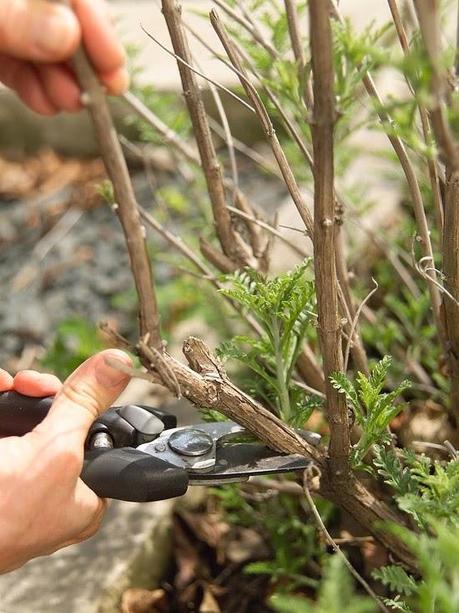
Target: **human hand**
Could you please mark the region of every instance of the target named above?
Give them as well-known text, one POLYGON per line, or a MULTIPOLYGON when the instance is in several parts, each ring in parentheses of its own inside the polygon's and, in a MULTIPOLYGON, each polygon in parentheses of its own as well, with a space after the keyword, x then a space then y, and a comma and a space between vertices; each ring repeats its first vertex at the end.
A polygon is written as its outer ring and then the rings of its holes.
POLYGON ((22 101, 38 113, 50 116, 62 111, 78 111, 81 107, 81 91, 68 62, 82 41, 90 59, 108 93, 118 95, 128 87, 128 76, 125 66, 125 55, 111 25, 105 0, 72 0, 72 9, 52 0, 0 0, 0 81, 17 92, 22 101))
MULTIPOLYGON (((85 540, 94 534, 99 527, 106 507, 106 501, 101 499, 79 479, 83 464, 85 439, 91 425, 116 399, 128 383, 129 377, 107 365, 105 359, 110 356, 131 366, 130 358, 119 350, 106 350, 88 359, 64 382, 46 418, 31 432, 21 437, 8 437, 0 440, 0 572, 6 572, 17 568, 34 557, 51 553, 63 547, 85 540)), ((13 387, 6 388, 30 395, 33 390, 40 396, 56 391, 56 381, 35 373, 35 388, 32 390, 30 374, 22 378, 27 384, 24 388, 19 377, 13 387)), ((1 370, 0 381, 8 379, 10 387, 13 383, 1 370)))

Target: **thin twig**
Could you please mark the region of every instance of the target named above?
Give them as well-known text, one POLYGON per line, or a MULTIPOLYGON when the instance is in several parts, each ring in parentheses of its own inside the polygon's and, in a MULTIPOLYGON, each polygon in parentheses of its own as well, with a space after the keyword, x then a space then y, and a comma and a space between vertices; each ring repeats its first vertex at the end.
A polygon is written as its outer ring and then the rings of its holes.
POLYGON ((439 444, 426 441, 413 440, 411 444, 418 447, 426 449, 431 449, 436 451, 440 451, 451 457, 455 461, 459 456, 457 450, 453 447, 449 441, 445 441, 444 444, 439 444))
MULTIPOLYGON (((196 266, 196 267, 202 274, 201 278, 211 283, 218 291, 225 287, 217 278, 212 271, 195 253, 183 240, 182 238, 174 234, 165 228, 151 215, 147 212, 144 208, 140 207, 140 212, 144 221, 196 266)), ((244 318, 257 335, 261 336, 263 332, 259 324, 252 316, 248 314, 236 303, 226 296, 223 296, 228 303, 244 318)))
POLYGON ((125 159, 116 132, 104 90, 87 58, 84 50, 80 48, 74 56, 73 66, 79 82, 86 95, 87 106, 90 112, 108 175, 112 182, 117 206, 116 210, 124 232, 137 292, 139 307, 139 327, 141 336, 148 334, 153 347, 161 352, 163 348, 160 330, 160 319, 155 290, 152 268, 145 241, 145 231, 140 221, 136 199, 125 159))
POLYGON ((340 310, 344 317, 343 327, 344 331, 352 341, 350 347, 353 360, 355 367, 361 372, 365 374, 369 373, 368 361, 360 333, 358 319, 354 305, 351 289, 348 269, 346 261, 343 228, 344 205, 336 199, 336 189, 335 191, 335 253, 336 271, 338 282, 338 295, 340 306, 340 310), (355 322, 355 328, 351 330, 351 322, 355 322))
POLYGON ((135 352, 135 349, 132 343, 131 343, 123 336, 112 328, 108 322, 101 321, 98 325, 99 330, 104 334, 113 346, 121 348, 131 353, 135 352))
MULTIPOLYGON (((298 81, 300 84, 305 77, 305 71, 306 65, 300 27, 296 0, 284 0, 284 2, 290 38, 293 53, 298 66, 298 81)), ((313 99, 311 78, 308 78, 305 83, 302 95, 306 108, 310 110, 313 106, 313 99)))
POLYGON ((127 375, 132 378, 142 379, 156 385, 163 385, 159 377, 149 371, 143 371, 137 368, 133 368, 128 366, 123 362, 115 358, 107 357, 105 359, 105 363, 109 366, 127 375))
POLYGON ((456 461, 459 457, 459 451, 454 447, 450 441, 446 440, 445 440, 443 444, 448 450, 452 459, 456 461))
POLYGON ((280 56, 274 46, 263 37, 259 30, 255 30, 252 25, 252 24, 242 17, 226 3, 221 0, 211 0, 237 23, 243 27, 252 37, 255 41, 259 43, 264 47, 271 57, 276 58, 280 56))
POLYGON ((14 293, 24 290, 29 284, 36 277, 42 266, 42 262, 53 248, 60 243, 78 222, 84 212, 80 209, 70 208, 64 213, 53 227, 36 244, 29 255, 30 262, 21 268, 16 274, 11 281, 11 291, 14 293))
POLYGON ((222 90, 250 111, 255 113, 255 109, 231 90, 222 84, 214 80, 193 66, 177 54, 171 51, 142 26, 141 27, 145 34, 167 53, 176 59, 180 63, 187 67, 190 70, 207 81, 208 83, 213 85, 222 90))
POLYGON ((353 224, 366 233, 369 238, 382 253, 392 265, 395 271, 411 293, 417 300, 420 297, 421 293, 418 286, 406 267, 400 259, 399 255, 395 251, 392 244, 389 244, 380 234, 380 232, 375 232, 361 222, 358 217, 350 219, 352 224, 353 224))
MULTIPOLYGON (((248 201, 243 195, 239 188, 239 178, 234 146, 234 142, 230 127, 223 103, 217 89, 210 84, 210 89, 214 99, 222 124, 225 136, 225 142, 227 146, 230 163, 233 184, 232 187, 233 205, 238 207, 248 214, 254 213, 248 201)), ((253 254, 259 259, 265 247, 265 242, 259 226, 251 222, 247 223, 245 219, 248 233, 253 254)), ((260 260, 260 270, 262 268, 260 260)))
MULTIPOLYGON (((439 275, 443 274, 437 269, 431 265, 431 259, 427 257, 423 257, 418 261, 415 260, 413 251, 413 266, 423 279, 429 277, 429 272, 434 271, 439 275)), ((456 307, 459 307, 459 300, 455 298, 453 294, 447 290, 445 286, 438 281, 436 281, 436 285, 441 293, 445 295, 456 307)))
POLYGON ((228 209, 234 214, 253 223, 258 225, 266 230, 270 233, 278 238, 282 241, 289 247, 298 255, 302 258, 306 258, 311 255, 311 254, 301 248, 295 243, 286 238, 282 233, 277 230, 271 225, 268 223, 251 216, 248 214, 232 206, 228 206, 228 209))
MULTIPOLYGON (((317 469, 307 470, 304 472, 303 489, 309 506, 319 528, 324 535, 328 544, 332 547, 336 554, 340 556, 343 562, 350 572, 370 596, 377 604, 380 610, 386 613, 390 613, 388 608, 383 604, 377 595, 361 575, 357 571, 349 561, 339 546, 328 531, 313 500, 309 487, 309 479, 316 473, 317 475, 317 469)), ((312 0, 313 2, 317 0, 312 0)))
POLYGON ((347 372, 349 357, 353 336, 358 323, 359 318, 363 309, 373 295, 378 290, 379 286, 375 279, 373 277, 372 280, 375 286, 367 295, 362 301, 359 306, 357 310, 351 325, 350 329, 349 338, 345 349, 344 358, 344 372, 347 372))
MULTIPOLYGON (((251 160, 256 164, 264 171, 282 180, 282 177, 278 168, 256 150, 252 148, 242 141, 237 138, 233 135, 232 138, 234 148, 239 152, 251 160)), ((226 142, 226 136, 225 132, 218 122, 211 117, 209 117, 209 124, 212 130, 221 138, 226 142)))
POLYGON ((200 159, 197 151, 192 147, 173 130, 166 125, 162 120, 145 105, 131 92, 129 91, 122 95, 125 101, 133 111, 149 124, 163 137, 165 141, 176 149, 189 161, 200 166, 200 159))
POLYGON ((272 479, 267 478, 263 478, 251 477, 247 483, 247 485, 256 487, 262 489, 272 490, 276 492, 283 493, 287 493, 293 495, 300 496, 304 495, 301 485, 292 481, 280 481, 272 479))

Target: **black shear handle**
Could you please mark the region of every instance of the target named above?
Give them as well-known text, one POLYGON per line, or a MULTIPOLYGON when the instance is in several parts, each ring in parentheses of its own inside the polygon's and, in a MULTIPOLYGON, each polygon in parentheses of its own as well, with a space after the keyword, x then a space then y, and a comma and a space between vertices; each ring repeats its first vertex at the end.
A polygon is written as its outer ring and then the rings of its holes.
MULTIPOLYGON (((86 451, 81 477, 84 482, 100 497, 136 502, 147 502, 171 498, 185 494, 188 486, 188 476, 185 470, 176 467, 150 455, 131 447, 110 449, 103 448, 86 451)), ((53 397, 41 398, 32 398, 12 392, 0 393, 0 437, 11 436, 21 436, 30 431, 44 419, 53 401, 53 397)))
POLYGON ((9 391, 0 394, 0 437, 13 436, 22 436, 37 426, 44 418, 47 414, 53 401, 53 397, 35 398, 21 395, 16 392, 9 391))
POLYGON ((81 476, 82 480, 100 497, 136 502, 149 502, 167 499, 183 495, 186 491, 188 486, 188 475, 186 471, 134 448, 121 448, 117 449, 95 449, 86 452, 83 470, 81 476))

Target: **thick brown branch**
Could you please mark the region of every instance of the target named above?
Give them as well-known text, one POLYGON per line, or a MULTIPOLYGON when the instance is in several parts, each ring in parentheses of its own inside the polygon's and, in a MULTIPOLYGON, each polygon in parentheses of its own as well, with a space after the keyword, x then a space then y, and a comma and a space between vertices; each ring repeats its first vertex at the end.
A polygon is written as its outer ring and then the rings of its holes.
POLYGON ((163 348, 160 331, 160 321, 155 292, 152 269, 145 242, 145 230, 141 222, 134 192, 127 167, 115 129, 104 91, 87 59, 84 51, 80 49, 75 56, 73 65, 79 81, 87 99, 87 106, 92 118, 97 138, 108 174, 112 182, 117 206, 116 210, 121 222, 125 237, 138 296, 139 308, 139 326, 141 336, 149 335, 149 342, 158 351, 162 352, 163 348))
MULTIPOLYGON (((420 244, 424 255, 433 261, 433 251, 431 243, 430 233, 425 212, 421 193, 415 170, 401 138, 389 132, 388 138, 398 158, 406 179, 408 188, 412 199, 417 228, 421 240, 420 244)), ((363 83, 368 95, 376 101, 378 117, 383 125, 391 125, 391 118, 385 110, 384 105, 370 73, 367 70, 362 78, 363 83)), ((435 321, 443 339, 445 337, 442 333, 443 327, 440 313, 441 301, 440 293, 436 284, 437 280, 435 270, 429 270, 428 277, 433 280, 427 282, 435 321)), ((343 24, 343 19, 336 5, 333 0, 329 0, 331 11, 334 18, 343 24)))
MULTIPOLYGON (((290 39, 294 56, 298 67, 298 79, 301 84, 305 77, 305 71, 306 65, 300 28, 297 4, 296 0, 284 0, 285 8, 290 39)), ((309 77, 305 83, 303 91, 303 99, 307 109, 312 109, 313 104, 312 85, 311 80, 309 77)))
POLYGON ((392 510, 383 502, 379 501, 361 482, 350 475, 345 488, 333 481, 328 473, 326 451, 323 447, 301 437, 287 425, 257 402, 234 385, 228 378, 220 362, 210 351, 204 342, 192 337, 185 341, 183 350, 189 365, 184 365, 165 353, 164 358, 174 375, 183 395, 198 407, 217 410, 246 428, 271 448, 284 453, 296 453, 312 457, 322 474, 318 490, 321 495, 334 502, 349 513, 401 560, 412 569, 417 565, 415 559, 407 547, 385 528, 388 521, 402 525, 405 523, 403 516, 392 510))
POLYGON ((265 48, 269 55, 275 59, 279 57, 279 53, 272 44, 267 41, 261 33, 258 28, 254 28, 252 24, 248 20, 241 16, 225 2, 221 0, 212 0, 218 6, 237 23, 238 23, 252 36, 253 40, 265 48))
POLYGON ((441 66, 441 37, 439 19, 439 9, 435 0, 415 0, 415 6, 425 47, 432 67, 431 89, 432 99, 430 114, 434 135, 445 165, 445 218, 442 249, 443 261, 444 285, 451 298, 446 295, 443 302, 446 332, 448 361, 451 384, 451 406, 457 425, 459 425, 459 309, 458 305, 459 295, 459 149, 447 120, 444 97, 447 91, 447 80, 445 72, 441 66))
POLYGON ((314 157, 314 262, 318 309, 319 331, 323 357, 326 393, 327 415, 330 428, 330 445, 329 450, 331 475, 332 481, 347 479, 350 441, 347 407, 343 395, 339 394, 330 381, 331 373, 343 371, 343 360, 341 342, 341 327, 338 309, 338 284, 336 268, 334 171, 334 126, 336 115, 334 103, 334 85, 331 28, 327 4, 320 0, 311 0, 309 4, 311 56, 312 60, 314 103, 314 117, 312 127, 312 134, 314 157))
MULTIPOLYGON (((433 201, 435 210, 438 230, 442 233, 444 222, 444 216, 437 165, 436 161, 427 156, 426 162, 428 169, 433 201)), ((405 55, 410 54, 409 42, 397 4, 397 0, 388 0, 389 7, 391 12, 399 41, 405 55)), ((424 105, 419 101, 418 106, 424 139, 427 145, 431 144, 432 137, 431 132, 431 128, 427 111, 424 105)), ((408 85, 412 89, 411 84, 407 78, 408 85)))
MULTIPOLYGON (((185 64, 178 62, 178 67, 182 83, 183 91, 193 128, 201 160, 201 165, 205 176, 209 197, 211 202, 217 235, 225 255, 233 261, 232 270, 239 267, 250 265, 256 268, 256 262, 240 236, 234 229, 229 211, 226 206, 225 191, 221 169, 215 150, 207 117, 199 86, 194 72, 185 64)), ((175 54, 184 60, 187 64, 191 64, 192 60, 181 18, 181 8, 172 0, 162 0, 162 8, 175 54)))
MULTIPOLYGON (((305 224, 311 239, 313 238, 309 225, 311 216, 297 185, 293 174, 276 135, 270 118, 255 88, 249 79, 241 60, 243 53, 236 43, 229 38, 217 14, 212 10, 211 15, 211 21, 232 63, 233 67, 256 111, 280 168, 285 182, 293 200, 305 224)), ((345 259, 337 262, 337 266, 339 281, 342 288, 339 295, 343 317, 346 321, 345 325, 348 329, 355 314, 355 308, 353 304, 345 259)), ((286 114, 278 99, 266 85, 262 84, 265 92, 283 119, 286 128, 298 146, 312 172, 314 172, 314 161, 295 125, 286 114)), ((354 361, 358 369, 363 372, 368 372, 368 364, 360 336, 358 327, 355 332, 351 348, 354 361)), ((344 211, 343 199, 337 196, 337 206, 344 211)), ((344 258, 343 252, 337 250, 336 255, 337 259, 344 258)), ((252 72, 256 77, 256 71, 251 67, 252 72)))
POLYGON ((231 62, 241 76, 240 81, 259 118, 264 132, 272 149, 274 155, 278 163, 287 187, 310 236, 312 237, 313 231, 313 222, 311 214, 304 200, 284 152, 279 142, 270 118, 262 101, 261 100, 257 91, 250 81, 243 65, 241 61, 236 47, 229 37, 217 13, 213 9, 210 14, 210 19, 213 27, 221 41, 231 62))

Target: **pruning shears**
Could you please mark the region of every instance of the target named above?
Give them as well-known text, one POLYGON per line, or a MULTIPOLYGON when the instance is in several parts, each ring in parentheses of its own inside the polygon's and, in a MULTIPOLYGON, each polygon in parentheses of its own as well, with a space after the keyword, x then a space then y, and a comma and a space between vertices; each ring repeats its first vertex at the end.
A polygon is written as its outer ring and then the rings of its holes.
MULTIPOLYGON (((174 415, 149 406, 132 404, 112 407, 92 425, 86 440, 84 464, 80 478, 100 497, 137 502, 157 501, 183 495, 190 485, 216 485, 245 481, 255 475, 290 473, 304 470, 312 464, 311 459, 298 454, 282 454, 274 451, 250 437, 245 429, 233 421, 205 422, 190 426, 177 427, 177 421, 174 415)), ((38 398, 27 397, 14 392, 0 393, 0 436, 21 436, 33 429, 47 415, 54 397, 38 398)), ((320 434, 301 430, 298 433, 314 446, 320 443, 320 434)))

